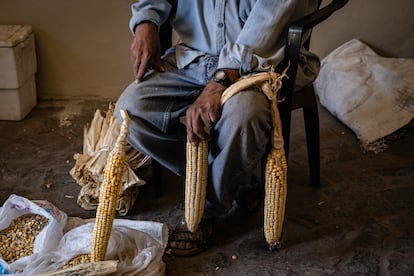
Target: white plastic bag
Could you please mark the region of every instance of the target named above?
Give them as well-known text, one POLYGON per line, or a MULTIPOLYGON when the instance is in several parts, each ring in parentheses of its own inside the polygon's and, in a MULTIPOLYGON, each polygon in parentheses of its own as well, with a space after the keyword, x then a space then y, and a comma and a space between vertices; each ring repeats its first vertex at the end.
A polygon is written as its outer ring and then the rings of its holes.
MULTIPOLYGON (((119 260, 117 272, 112 275, 165 275, 165 264, 162 260, 168 237, 168 231, 165 225, 157 222, 126 220, 125 219, 115 219, 109 242, 105 260, 119 260)), ((32 255, 28 258, 25 267, 10 266, 14 271, 18 271, 22 275, 35 275, 40 273, 53 271, 59 269, 71 259, 80 254, 89 254, 91 250, 94 221, 90 221, 74 228, 65 234, 56 248, 48 252, 43 252, 32 255)))
MULTIPOLYGON (((34 244, 34 253, 38 253, 48 251, 56 247, 59 243, 63 235, 63 229, 67 220, 67 215, 49 202, 44 200, 34 200, 32 201, 20 196, 13 194, 8 198, 0 209, 0 230, 6 229, 11 223, 15 219, 20 216, 27 214, 37 214, 48 218, 49 219, 48 223, 38 235, 36 236, 34 244)), ((8 264, 0 257, 0 273, 4 274, 14 270, 10 267, 16 263, 25 263, 28 256, 21 258, 10 264, 8 264)))

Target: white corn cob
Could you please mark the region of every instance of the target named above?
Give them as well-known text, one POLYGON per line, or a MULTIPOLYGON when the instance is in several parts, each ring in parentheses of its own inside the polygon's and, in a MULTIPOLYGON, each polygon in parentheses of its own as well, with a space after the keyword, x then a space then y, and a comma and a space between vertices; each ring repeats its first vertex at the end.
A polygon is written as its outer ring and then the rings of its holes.
POLYGON ((114 147, 109 154, 107 160, 104 173, 104 178, 100 188, 99 202, 96 214, 96 221, 93 231, 91 255, 91 261, 96 262, 103 261, 105 256, 111 231, 120 190, 122 184, 122 180, 125 158, 125 153, 126 139, 128 135, 129 119, 126 110, 121 110, 121 115, 123 119, 119 135, 115 143, 114 147))
POLYGON ((199 224, 203 216, 206 191, 208 167, 207 161, 208 151, 208 146, 206 141, 200 141, 196 146, 187 141, 187 162, 186 169, 185 192, 185 218, 188 229, 192 232, 196 231, 199 224))

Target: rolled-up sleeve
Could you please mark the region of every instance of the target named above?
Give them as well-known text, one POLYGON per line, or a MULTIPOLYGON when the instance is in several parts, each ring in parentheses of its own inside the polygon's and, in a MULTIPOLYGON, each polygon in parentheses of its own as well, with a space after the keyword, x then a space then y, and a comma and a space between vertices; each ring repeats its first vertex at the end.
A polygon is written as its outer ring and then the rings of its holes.
POLYGON ((242 29, 234 43, 226 43, 220 52, 218 68, 236 68, 240 69, 241 73, 266 70, 272 65, 277 64, 283 59, 284 53, 284 42, 283 35, 286 30, 287 24, 292 18, 297 4, 299 0, 258 0, 254 5, 242 29))
POLYGON ((132 15, 129 22, 129 26, 132 33, 134 34, 135 27, 139 24, 144 21, 151 21, 159 27, 168 19, 170 13, 172 8, 171 4, 167 1, 160 0, 156 1, 152 0, 141 0, 131 5, 132 15))

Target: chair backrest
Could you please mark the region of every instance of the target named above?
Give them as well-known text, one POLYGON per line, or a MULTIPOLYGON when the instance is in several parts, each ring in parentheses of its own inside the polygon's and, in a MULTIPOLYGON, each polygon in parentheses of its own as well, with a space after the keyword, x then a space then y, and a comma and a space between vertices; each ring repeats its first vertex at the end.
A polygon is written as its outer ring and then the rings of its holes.
POLYGON ((296 21, 291 23, 288 32, 285 49, 285 59, 283 62, 283 67, 286 67, 290 63, 288 73, 289 79, 285 83, 287 87, 283 92, 281 96, 286 97, 285 93, 292 94, 294 89, 296 79, 297 67, 300 60, 300 53, 302 46, 309 49, 312 28, 326 19, 333 13, 344 6, 349 0, 331 0, 330 3, 321 8, 320 6, 323 1, 318 0, 318 9, 314 12, 301 18, 296 21))
MULTIPOLYGON (((308 49, 309 51, 311 37, 312 31, 312 30, 313 29, 309 30, 309 36, 303 44, 303 45, 307 51, 308 49)), ((321 6, 322 0, 318 0, 317 6, 317 10, 319 10, 320 6, 321 6)))

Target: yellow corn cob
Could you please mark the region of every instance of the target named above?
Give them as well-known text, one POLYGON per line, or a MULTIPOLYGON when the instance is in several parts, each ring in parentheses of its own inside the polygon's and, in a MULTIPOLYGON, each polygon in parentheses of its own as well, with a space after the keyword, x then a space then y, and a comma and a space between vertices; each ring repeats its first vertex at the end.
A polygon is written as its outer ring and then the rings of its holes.
POLYGON ((126 110, 121 110, 121 115, 123 119, 119 135, 115 143, 114 147, 109 154, 106 163, 104 174, 104 178, 100 188, 99 203, 96 214, 96 220, 93 232, 92 242, 91 259, 92 262, 96 262, 103 261, 105 256, 115 214, 119 194, 122 183, 122 178, 125 159, 125 151, 126 139, 128 135, 129 119, 126 110))
POLYGON ((287 189, 287 181, 286 179, 287 165, 283 149, 272 149, 271 153, 268 155, 266 164, 265 177, 265 191, 264 214, 264 232, 266 241, 269 245, 269 249, 277 248, 280 244, 279 243, 282 233, 284 218, 287 189))
MULTIPOLYGON (((282 233, 285 212, 285 208, 287 192, 287 164, 284 149, 284 145, 280 115, 277 106, 276 94, 270 99, 271 101, 272 118, 273 126, 272 148, 267 158, 265 173, 265 191, 264 214, 264 230, 265 238, 270 250, 280 247, 281 245, 279 241, 281 237, 282 233)), ((270 90, 274 90, 281 85, 276 82, 268 83, 262 86, 263 91, 268 94, 270 90)))
POLYGON ((252 75, 241 78, 224 92, 221 99, 222 104, 235 94, 248 88, 253 87, 259 88, 267 97, 271 103, 273 127, 272 151, 268 154, 266 165, 265 186, 264 227, 264 232, 266 241, 269 245, 270 250, 280 245, 279 241, 281 237, 282 233, 285 209, 287 190, 287 164, 284 151, 280 117, 277 107, 277 94, 281 87, 282 83, 282 78, 286 76, 286 70, 281 74, 274 72, 265 72, 252 75))
POLYGON ((207 162, 208 150, 207 141, 200 141, 197 146, 187 142, 187 162, 186 169, 185 192, 185 218, 188 229, 192 232, 196 231, 199 224, 202 218, 204 210, 204 205, 206 193, 208 166, 207 162))

